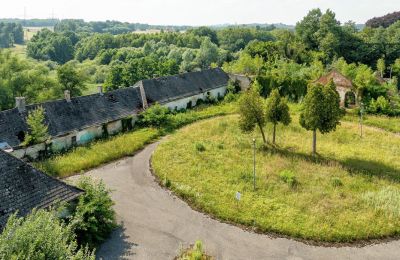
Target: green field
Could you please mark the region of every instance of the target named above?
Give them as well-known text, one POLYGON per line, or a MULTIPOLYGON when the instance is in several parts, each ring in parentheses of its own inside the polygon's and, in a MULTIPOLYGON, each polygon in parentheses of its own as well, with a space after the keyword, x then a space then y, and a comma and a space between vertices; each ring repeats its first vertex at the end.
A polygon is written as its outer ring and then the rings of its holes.
MULTIPOLYGON (((274 232, 298 238, 334 242, 347 242, 364 239, 380 238, 397 235, 400 231, 400 166, 399 155, 400 137, 391 133, 371 128, 364 129, 366 138, 360 139, 358 132, 358 124, 343 121, 336 132, 325 135, 318 135, 318 148, 319 156, 316 160, 310 156, 312 134, 299 127, 297 114, 293 116, 293 123, 287 127, 279 127, 277 134, 277 148, 263 147, 259 133, 244 134, 239 131, 236 114, 199 122, 181 129, 161 144, 153 156, 152 163, 155 173, 161 181, 193 206, 220 219, 252 227, 263 232, 274 232), (257 137, 256 191, 253 191, 252 162, 252 148, 251 141, 253 137, 257 137), (240 192, 242 196, 239 202, 235 199, 236 192, 240 192)), ((271 133, 270 125, 267 133, 271 133)))

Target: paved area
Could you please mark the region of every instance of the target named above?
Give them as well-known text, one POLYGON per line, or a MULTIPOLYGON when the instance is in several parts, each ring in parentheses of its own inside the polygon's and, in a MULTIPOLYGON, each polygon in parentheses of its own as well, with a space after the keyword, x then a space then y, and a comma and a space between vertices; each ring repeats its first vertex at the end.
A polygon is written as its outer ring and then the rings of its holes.
POLYGON ((179 251, 179 247, 185 247, 198 239, 202 240, 207 251, 218 259, 289 259, 293 260, 312 259, 400 259, 400 241, 396 241, 359 248, 347 247, 335 248, 310 246, 303 243, 282 238, 273 238, 265 235, 255 234, 227 224, 221 223, 193 210, 185 203, 157 185, 149 169, 149 160, 157 144, 151 144, 135 156, 118 161, 89 172, 88 174, 101 179, 113 190, 112 196, 116 204, 115 208, 118 214, 118 220, 122 223, 122 227, 113 233, 112 237, 98 249, 98 258, 103 259, 173 259, 179 251))

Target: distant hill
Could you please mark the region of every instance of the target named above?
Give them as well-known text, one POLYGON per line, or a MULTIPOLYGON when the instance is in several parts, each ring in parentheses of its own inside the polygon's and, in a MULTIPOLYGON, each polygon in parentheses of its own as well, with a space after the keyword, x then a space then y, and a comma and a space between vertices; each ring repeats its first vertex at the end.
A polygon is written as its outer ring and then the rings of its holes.
POLYGON ((400 11, 396 12, 390 13, 389 14, 379 17, 375 17, 371 19, 366 22, 366 26, 374 28, 381 27, 381 26, 385 28, 400 20, 400 11))

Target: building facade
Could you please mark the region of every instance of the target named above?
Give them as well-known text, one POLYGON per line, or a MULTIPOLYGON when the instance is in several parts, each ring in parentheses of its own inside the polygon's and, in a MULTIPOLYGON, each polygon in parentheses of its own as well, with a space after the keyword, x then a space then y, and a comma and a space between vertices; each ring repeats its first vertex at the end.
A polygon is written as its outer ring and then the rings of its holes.
POLYGON ((64 99, 26 106, 24 98, 16 98, 16 108, 0 112, 0 149, 11 151, 17 158, 27 158, 35 159, 48 152, 54 153, 66 150, 77 145, 83 145, 103 136, 119 134, 126 125, 133 127, 139 114, 149 106, 158 103, 174 110, 184 109, 195 106, 200 99, 204 101, 209 98, 218 99, 225 95, 229 77, 221 68, 207 70, 140 81, 132 87, 123 88, 105 93, 99 88, 98 94, 71 98, 67 91, 64 99), (21 146, 28 131, 26 120, 27 114, 41 106, 45 112, 45 123, 48 127, 50 138, 48 142, 25 147, 21 146))

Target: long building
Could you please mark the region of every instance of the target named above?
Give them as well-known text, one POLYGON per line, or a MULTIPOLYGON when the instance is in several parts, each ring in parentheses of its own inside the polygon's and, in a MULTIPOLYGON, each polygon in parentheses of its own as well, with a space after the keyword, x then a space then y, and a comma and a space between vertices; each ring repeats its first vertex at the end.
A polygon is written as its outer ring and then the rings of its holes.
POLYGON ((187 73, 174 76, 164 77, 140 81, 132 87, 124 88, 104 93, 100 88, 97 94, 72 98, 67 91, 64 99, 26 106, 24 98, 16 98, 16 108, 0 112, 0 149, 11 151, 18 158, 28 157, 36 158, 47 149, 56 152, 68 149, 72 146, 85 144, 106 134, 110 135, 117 134, 126 126, 133 126, 139 113, 156 102, 172 109, 180 109, 194 106, 201 99, 224 97, 229 80, 229 76, 220 68, 202 71, 187 73), (48 144, 39 144, 28 147, 21 147, 29 127, 25 121, 29 111, 42 107, 45 112, 45 123, 48 127, 51 139, 48 144))

